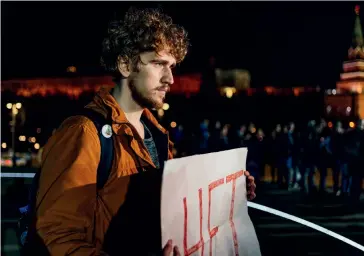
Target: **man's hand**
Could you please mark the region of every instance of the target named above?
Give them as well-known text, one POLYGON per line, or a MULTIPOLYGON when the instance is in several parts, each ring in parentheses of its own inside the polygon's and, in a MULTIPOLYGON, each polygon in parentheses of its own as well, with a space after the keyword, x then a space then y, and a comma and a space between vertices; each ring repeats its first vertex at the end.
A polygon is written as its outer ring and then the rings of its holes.
POLYGON ((177 246, 174 246, 173 248, 172 240, 169 240, 163 249, 163 256, 171 256, 172 250, 173 252, 172 256, 181 256, 181 255, 177 246))
POLYGON ((256 186, 254 179, 254 177, 250 175, 251 174, 247 171, 244 172, 244 173, 247 178, 247 196, 248 200, 253 200, 256 196, 255 192, 256 186))

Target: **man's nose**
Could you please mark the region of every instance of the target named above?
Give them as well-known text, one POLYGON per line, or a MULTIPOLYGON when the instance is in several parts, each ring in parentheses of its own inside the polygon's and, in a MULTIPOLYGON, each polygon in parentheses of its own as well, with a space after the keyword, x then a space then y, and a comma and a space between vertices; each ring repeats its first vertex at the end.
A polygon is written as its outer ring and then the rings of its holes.
POLYGON ((162 82, 168 84, 168 85, 172 85, 174 82, 173 74, 171 70, 171 69, 168 68, 168 70, 167 68, 162 78, 162 82))

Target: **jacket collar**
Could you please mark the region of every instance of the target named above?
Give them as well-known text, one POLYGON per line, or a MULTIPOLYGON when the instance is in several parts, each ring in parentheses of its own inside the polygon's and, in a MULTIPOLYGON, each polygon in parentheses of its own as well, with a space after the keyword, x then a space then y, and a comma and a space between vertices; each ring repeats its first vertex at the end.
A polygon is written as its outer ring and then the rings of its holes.
MULTIPOLYGON (((123 124, 131 124, 127 119, 125 114, 115 99, 111 94, 109 89, 105 87, 101 87, 101 88, 96 94, 92 102, 85 107, 90 108, 104 115, 104 117, 112 120, 113 124, 118 124, 118 127, 123 124)), ((168 131, 159 124, 157 120, 151 112, 146 108, 143 110, 142 117, 146 119, 154 126, 164 134, 168 134, 168 131)), ((124 129, 127 134, 131 135, 129 129, 124 129)))

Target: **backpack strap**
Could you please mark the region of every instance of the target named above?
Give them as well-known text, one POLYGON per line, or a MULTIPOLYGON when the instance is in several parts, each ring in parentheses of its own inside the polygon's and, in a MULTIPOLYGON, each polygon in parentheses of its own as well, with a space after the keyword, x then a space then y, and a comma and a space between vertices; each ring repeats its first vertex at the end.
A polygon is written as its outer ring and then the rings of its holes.
POLYGON ((97 189, 99 190, 103 188, 107 181, 109 177, 111 170, 114 157, 114 151, 112 131, 111 129, 111 136, 106 138, 103 134, 106 129, 106 125, 109 125, 111 128, 111 120, 104 118, 101 114, 94 111, 86 108, 82 111, 81 115, 85 116, 93 122, 97 129, 100 141, 101 149, 101 153, 100 160, 97 171, 97 189))
MULTIPOLYGON (((101 149, 101 153, 100 160, 97 171, 97 189, 98 191, 103 188, 107 181, 109 177, 111 170, 114 157, 114 152, 112 130, 108 132, 110 132, 110 136, 103 136, 103 128, 105 133, 107 129, 106 129, 105 125, 111 125, 111 119, 106 119, 100 114, 90 109, 85 109, 79 114, 86 117, 92 121, 97 129, 100 141, 101 149)), ((22 228, 20 236, 20 241, 23 246, 21 248, 21 255, 31 255, 30 252, 37 251, 35 247, 33 249, 33 244, 37 244, 34 240, 38 238, 35 235, 35 223, 34 218, 35 214, 36 194, 37 194, 41 169, 37 171, 37 172, 34 178, 30 189, 29 196, 29 201, 28 205, 19 209, 22 214, 25 214, 24 223, 25 221, 24 231, 22 228)))

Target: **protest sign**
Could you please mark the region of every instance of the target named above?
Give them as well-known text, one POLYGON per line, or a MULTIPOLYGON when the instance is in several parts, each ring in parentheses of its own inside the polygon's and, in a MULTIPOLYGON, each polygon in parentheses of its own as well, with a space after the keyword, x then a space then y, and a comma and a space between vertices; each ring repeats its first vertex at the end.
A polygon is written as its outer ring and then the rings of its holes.
POLYGON ((244 172, 246 166, 247 148, 240 148, 231 150, 170 160, 166 162, 163 175, 161 202, 161 213, 162 245, 166 244, 169 239, 173 239, 173 244, 178 246, 182 255, 235 256, 261 256, 260 249, 255 230, 247 211, 246 186, 246 179, 244 172))

